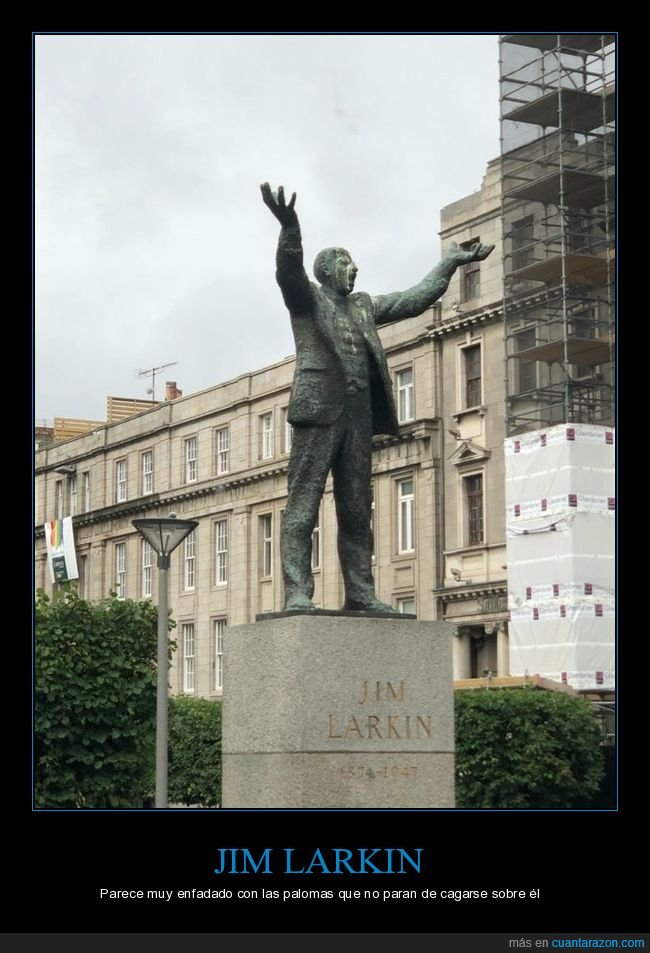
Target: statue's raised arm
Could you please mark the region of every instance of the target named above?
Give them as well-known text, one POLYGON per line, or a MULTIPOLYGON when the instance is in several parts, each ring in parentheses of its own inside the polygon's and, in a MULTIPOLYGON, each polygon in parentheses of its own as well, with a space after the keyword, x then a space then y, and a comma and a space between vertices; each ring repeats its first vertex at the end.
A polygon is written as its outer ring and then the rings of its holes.
POLYGON ((376 324, 381 324, 399 320, 421 314, 444 294, 454 273, 460 265, 486 259, 494 249, 495 245, 484 245, 476 241, 469 250, 461 248, 453 241, 447 252, 438 265, 419 283, 406 291, 373 297, 376 324))
POLYGON ((284 190, 281 185, 275 194, 268 183, 264 183, 260 187, 264 203, 280 223, 282 227, 278 243, 276 258, 276 278, 281 289, 285 303, 290 311, 300 310, 305 307, 309 297, 309 281, 304 269, 301 233, 297 214, 295 210, 296 196, 295 191, 287 205, 284 190))

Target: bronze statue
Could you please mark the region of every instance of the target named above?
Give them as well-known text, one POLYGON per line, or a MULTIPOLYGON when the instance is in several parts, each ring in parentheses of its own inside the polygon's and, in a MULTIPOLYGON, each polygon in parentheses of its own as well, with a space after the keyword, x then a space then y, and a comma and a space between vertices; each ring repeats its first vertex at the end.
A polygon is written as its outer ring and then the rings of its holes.
POLYGON ((458 265, 487 258, 494 246, 476 244, 468 251, 454 244, 439 264, 418 284, 406 291, 372 297, 365 293, 352 293, 358 267, 347 250, 336 247, 322 250, 314 261, 314 273, 320 285, 310 282, 304 270, 300 227, 295 207, 295 192, 287 205, 282 186, 274 194, 267 182, 261 186, 263 200, 281 225, 276 260, 276 277, 289 312, 296 346, 296 366, 287 417, 294 430, 288 473, 288 498, 281 530, 281 552, 285 591, 285 611, 311 611, 314 585, 311 569, 311 537, 328 474, 332 472, 338 524, 338 548, 345 589, 344 609, 396 615, 398 610, 377 600, 371 568, 371 461, 373 433, 399 434, 390 375, 376 326, 421 314, 444 293, 458 265))

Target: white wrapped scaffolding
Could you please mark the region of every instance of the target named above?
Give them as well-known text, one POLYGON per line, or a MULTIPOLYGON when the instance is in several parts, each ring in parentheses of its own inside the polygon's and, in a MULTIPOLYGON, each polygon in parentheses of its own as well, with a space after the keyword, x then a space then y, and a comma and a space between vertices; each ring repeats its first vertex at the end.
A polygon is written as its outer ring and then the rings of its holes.
POLYGON ((614 429, 582 424, 563 424, 505 440, 510 667, 511 675, 535 674, 566 683, 576 689, 615 688, 615 524, 614 429))

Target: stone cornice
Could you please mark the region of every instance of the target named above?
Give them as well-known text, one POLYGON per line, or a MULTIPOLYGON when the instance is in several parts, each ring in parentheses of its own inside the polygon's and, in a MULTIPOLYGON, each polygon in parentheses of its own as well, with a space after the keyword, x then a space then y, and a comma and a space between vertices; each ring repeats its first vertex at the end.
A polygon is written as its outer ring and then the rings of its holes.
MULTIPOLYGON (((257 482, 287 473, 288 458, 279 464, 243 473, 239 476, 234 475, 223 479, 206 481, 200 484, 185 485, 166 492, 152 494, 93 510, 89 513, 79 514, 73 517, 73 526, 87 526, 118 518, 131 518, 154 509, 165 508, 172 504, 203 497, 257 482)), ((45 536, 43 526, 36 526, 35 531, 35 539, 45 536)))
POLYGON ((469 439, 466 439, 461 441, 459 446, 449 458, 451 464, 459 468, 470 465, 487 462, 491 455, 491 450, 484 447, 479 446, 469 439))
POLYGON ((493 199, 493 206, 468 218, 464 218, 461 223, 457 222, 440 230, 438 234, 443 241, 448 237, 457 236, 460 231, 470 230, 471 232, 476 226, 487 222, 491 222, 501 215, 501 197, 498 196, 493 199))
POLYGON ((373 437, 373 449, 378 449, 405 441, 411 441, 421 439, 429 439, 439 430, 439 418, 430 418, 419 418, 414 421, 400 425, 400 434, 396 435, 380 434, 373 437))
POLYGON ((507 596, 507 581, 502 581, 478 584, 473 584, 457 585, 453 587, 448 587, 436 588, 432 590, 435 596, 442 599, 443 602, 457 602, 473 600, 491 595, 502 596, 507 596))
POLYGON ((450 333, 458 332, 477 325, 503 319, 502 303, 498 302, 470 311, 460 311, 431 325, 427 329, 431 338, 441 338, 450 333))

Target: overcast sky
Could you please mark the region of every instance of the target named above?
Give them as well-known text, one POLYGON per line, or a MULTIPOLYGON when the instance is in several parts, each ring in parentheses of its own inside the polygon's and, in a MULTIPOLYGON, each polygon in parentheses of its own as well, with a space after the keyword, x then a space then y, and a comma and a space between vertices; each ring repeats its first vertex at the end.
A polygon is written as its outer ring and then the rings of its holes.
POLYGON ((186 395, 294 353, 288 317, 273 275, 278 224, 260 200, 259 184, 267 180, 297 193, 307 272, 321 247, 340 244, 350 249, 360 270, 356 288, 374 294, 399 290, 415 283, 439 260, 439 208, 479 189, 488 161, 498 155, 498 44, 496 35, 254 35, 119 35, 56 35, 36 37, 36 314, 36 420, 63 416, 105 419, 106 395, 146 398, 150 382, 135 371, 177 361, 157 377, 156 397, 161 398, 164 380, 175 380, 186 395))

